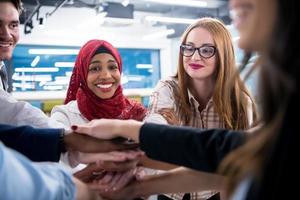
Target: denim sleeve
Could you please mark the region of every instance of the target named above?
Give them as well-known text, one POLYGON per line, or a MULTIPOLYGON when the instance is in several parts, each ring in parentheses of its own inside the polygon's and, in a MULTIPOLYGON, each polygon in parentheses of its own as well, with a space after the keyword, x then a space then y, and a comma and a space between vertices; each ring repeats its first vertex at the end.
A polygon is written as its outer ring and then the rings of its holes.
POLYGON ((59 199, 68 200, 75 199, 75 186, 72 180, 71 176, 63 167, 56 163, 35 163, 30 161, 25 157, 17 152, 6 147, 0 142, 0 189, 1 199, 28 200, 37 199, 50 200, 54 200, 59 199))

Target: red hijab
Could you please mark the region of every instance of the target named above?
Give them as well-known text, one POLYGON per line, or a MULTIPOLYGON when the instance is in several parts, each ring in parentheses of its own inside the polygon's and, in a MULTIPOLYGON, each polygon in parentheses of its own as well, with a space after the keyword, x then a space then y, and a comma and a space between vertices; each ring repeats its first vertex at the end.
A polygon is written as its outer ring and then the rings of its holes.
POLYGON ((135 101, 129 99, 124 96, 121 85, 119 85, 113 96, 109 99, 102 99, 97 96, 88 88, 86 80, 87 80, 88 70, 89 65, 98 48, 103 47, 107 48, 107 49, 115 59, 118 65, 121 74, 122 71, 122 63, 121 58, 116 48, 115 48, 109 43, 103 40, 90 40, 81 48, 77 57, 70 81, 70 82, 65 101, 65 104, 73 100, 77 100, 79 110, 84 117, 89 120, 104 118, 113 119, 133 119, 141 121, 145 117, 146 109, 141 104, 135 101))

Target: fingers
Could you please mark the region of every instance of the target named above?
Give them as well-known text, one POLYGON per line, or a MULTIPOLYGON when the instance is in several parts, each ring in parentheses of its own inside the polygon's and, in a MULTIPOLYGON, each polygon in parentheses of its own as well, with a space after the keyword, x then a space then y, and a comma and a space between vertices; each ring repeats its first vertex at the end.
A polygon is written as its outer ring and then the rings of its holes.
POLYGON ((96 162, 100 160, 103 161, 112 161, 116 162, 119 161, 119 162, 127 160, 126 155, 119 153, 121 154, 113 154, 113 152, 108 152, 110 153, 79 153, 78 156, 78 162, 86 164, 96 162))
POLYGON ((89 136, 76 133, 73 133, 65 135, 64 140, 67 150, 69 151, 73 150, 82 152, 91 153, 97 153, 114 151, 119 150, 134 149, 138 147, 138 144, 126 144, 115 142, 116 141, 105 140, 94 138, 89 136))
POLYGON ((118 182, 116 183, 115 184, 112 189, 113 189, 113 191, 119 190, 126 186, 134 177, 135 173, 136 170, 134 169, 130 170, 126 171, 128 172, 123 173, 118 182))
POLYGON ((93 181, 96 177, 99 178, 100 178, 105 175, 105 171, 94 163, 89 165, 83 169, 73 174, 75 177, 86 183, 93 181))
POLYGON ((71 130, 73 130, 75 132, 88 135, 91 135, 92 131, 91 130, 91 126, 90 128, 89 123, 81 125, 73 125, 71 126, 71 130))
POLYGON ((175 113, 173 109, 167 108, 163 108, 159 110, 158 113, 162 115, 166 120, 169 123, 167 124, 175 125, 179 125, 179 122, 175 113))
POLYGON ((107 171, 115 171, 122 172, 130 170, 136 167, 136 166, 138 162, 138 160, 132 160, 134 161, 117 162, 103 162, 99 164, 97 162, 98 166, 107 171))

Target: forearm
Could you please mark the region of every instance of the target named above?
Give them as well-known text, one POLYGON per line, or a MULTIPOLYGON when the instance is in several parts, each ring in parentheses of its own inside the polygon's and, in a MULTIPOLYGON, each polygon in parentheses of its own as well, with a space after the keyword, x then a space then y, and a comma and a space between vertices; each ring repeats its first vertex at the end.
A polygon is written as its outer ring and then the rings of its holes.
POLYGON ((141 160, 140 159, 140 164, 145 167, 153 169, 164 170, 169 170, 179 167, 176 165, 170 164, 168 163, 155 160, 151 159, 146 156, 143 156, 141 160))
POLYGON ((39 199, 51 200, 58 199, 64 199, 69 200, 74 199, 75 193, 75 187, 70 174, 60 165, 56 163, 35 163, 31 162, 26 158, 22 155, 5 147, 0 143, 0 160, 1 164, 0 173, 0 189, 1 199, 20 199, 24 200, 39 199))
POLYGON ((225 130, 217 129, 204 130, 186 127, 176 127, 153 124, 144 124, 140 129, 140 146, 143 151, 145 151, 147 156, 153 159, 199 170, 209 172, 215 172, 219 164, 227 154, 239 146, 242 145, 245 139, 245 135, 242 133, 225 130))
POLYGON ((182 192, 182 193, 199 191, 210 190, 217 190, 219 191, 223 189, 224 185, 225 177, 217 175, 208 173, 200 172, 185 168, 177 168, 162 174, 152 175, 145 179, 135 185, 134 193, 137 194, 134 196, 146 196, 154 194, 174 193, 178 193, 182 192))
POLYGON ((60 156, 60 137, 63 130, 61 129, 37 129, 27 126, 16 127, 7 125, 0 125, 0 139, 5 145, 18 151, 26 156, 30 159, 34 161, 58 161, 60 156))
POLYGON ((139 138, 140 130, 143 124, 143 123, 138 121, 132 120, 116 120, 114 121, 115 125, 114 129, 111 131, 117 135, 118 136, 122 137, 129 138, 137 142, 139 142, 139 138))

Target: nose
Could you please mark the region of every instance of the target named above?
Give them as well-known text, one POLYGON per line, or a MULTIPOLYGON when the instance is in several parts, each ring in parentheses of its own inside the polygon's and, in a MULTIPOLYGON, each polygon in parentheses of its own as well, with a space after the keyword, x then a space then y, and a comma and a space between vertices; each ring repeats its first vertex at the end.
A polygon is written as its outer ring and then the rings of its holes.
POLYGON ((0 37, 3 38, 10 38, 11 37, 9 29, 7 26, 1 25, 0 28, 0 37))
POLYGON ((199 51, 200 50, 196 49, 192 57, 193 60, 201 60, 202 58, 199 53, 199 51))
POLYGON ((103 70, 98 74, 98 78, 102 79, 106 79, 111 78, 111 75, 109 71, 107 70, 103 70))

